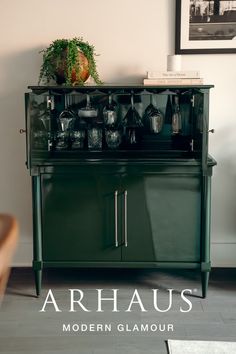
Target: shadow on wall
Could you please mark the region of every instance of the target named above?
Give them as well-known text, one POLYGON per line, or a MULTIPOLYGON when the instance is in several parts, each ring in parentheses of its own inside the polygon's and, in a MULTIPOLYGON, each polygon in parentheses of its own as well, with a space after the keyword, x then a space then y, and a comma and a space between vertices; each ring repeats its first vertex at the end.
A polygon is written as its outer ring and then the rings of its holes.
MULTIPOLYGON (((236 240, 236 189, 232 189, 232 186, 235 185, 236 175, 236 165, 235 161, 236 147, 234 149, 235 143, 235 133, 236 123, 230 130, 228 126, 219 128, 219 136, 217 129, 214 137, 211 138, 217 139, 217 144, 215 144, 214 153, 217 157, 218 163, 216 167, 217 175, 215 170, 213 173, 215 175, 212 181, 212 214, 214 222, 212 224, 212 234, 214 234, 217 240, 220 241, 224 238, 225 239, 236 240), (221 185, 221 188, 216 188, 221 185)), ((227 121, 226 116, 224 121, 227 121)))
POLYGON ((0 211, 9 212, 15 215, 19 221, 21 231, 21 235, 25 239, 31 239, 32 235, 31 220, 31 194, 30 178, 25 166, 26 155, 25 152, 25 136, 19 134, 19 129, 25 127, 24 92, 26 92, 28 84, 37 84, 41 61, 41 56, 39 53, 40 48, 37 47, 23 52, 18 52, 2 56, 0 60, 1 76, 0 101, 1 128, 0 131, 0 162, 1 166, 0 181, 0 211))
POLYGON ((142 68, 138 65, 132 64, 134 65, 129 65, 121 66, 117 67, 112 73, 111 72, 108 79, 105 78, 105 83, 111 84, 112 83, 124 85, 129 84, 141 84, 143 83, 143 79, 146 73, 144 72, 143 72, 142 68))
POLYGON ((13 89, 18 91, 23 89, 25 91, 26 86, 29 84, 37 84, 39 72, 42 60, 42 53, 39 55, 39 51, 43 49, 39 47, 35 47, 23 52, 14 52, 10 55, 4 56, 1 57, 0 62, 2 73, 1 81, 4 87, 4 92, 12 92, 12 88, 13 89))

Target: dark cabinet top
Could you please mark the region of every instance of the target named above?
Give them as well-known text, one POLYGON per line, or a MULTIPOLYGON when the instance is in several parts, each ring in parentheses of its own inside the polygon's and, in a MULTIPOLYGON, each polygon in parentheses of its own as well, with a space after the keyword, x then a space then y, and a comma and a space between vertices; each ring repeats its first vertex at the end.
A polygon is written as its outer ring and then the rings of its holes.
POLYGON ((137 84, 127 84, 123 85, 119 84, 105 84, 103 85, 95 85, 73 86, 58 86, 53 85, 39 86, 28 86, 28 90, 29 89, 36 93, 42 93, 48 91, 55 91, 63 93, 78 92, 89 92, 97 90, 105 93, 117 91, 121 93, 124 92, 132 92, 130 91, 139 92, 145 90, 153 92, 153 91, 158 92, 169 90, 171 91, 172 89, 176 90, 191 89, 209 89, 214 87, 214 85, 166 85, 160 86, 137 84))

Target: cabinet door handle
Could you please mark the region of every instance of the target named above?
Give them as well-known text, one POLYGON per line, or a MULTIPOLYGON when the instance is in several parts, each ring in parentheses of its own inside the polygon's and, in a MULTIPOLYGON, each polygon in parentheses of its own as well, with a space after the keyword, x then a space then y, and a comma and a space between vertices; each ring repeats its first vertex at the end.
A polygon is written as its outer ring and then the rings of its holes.
POLYGON ((118 191, 116 190, 114 194, 114 202, 115 218, 115 247, 118 247, 119 246, 118 241, 118 222, 117 207, 118 191))
POLYGON ((128 240, 127 223, 127 195, 128 193, 126 189, 124 192, 124 239, 125 247, 128 247, 128 240))

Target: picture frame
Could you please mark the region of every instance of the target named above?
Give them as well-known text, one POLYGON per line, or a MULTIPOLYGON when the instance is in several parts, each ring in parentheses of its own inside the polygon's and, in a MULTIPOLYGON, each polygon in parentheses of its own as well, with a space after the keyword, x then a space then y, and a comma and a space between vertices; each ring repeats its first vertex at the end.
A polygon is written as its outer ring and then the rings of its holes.
POLYGON ((236 1, 216 0, 176 0, 175 53, 178 54, 206 54, 229 53, 236 53, 236 1))

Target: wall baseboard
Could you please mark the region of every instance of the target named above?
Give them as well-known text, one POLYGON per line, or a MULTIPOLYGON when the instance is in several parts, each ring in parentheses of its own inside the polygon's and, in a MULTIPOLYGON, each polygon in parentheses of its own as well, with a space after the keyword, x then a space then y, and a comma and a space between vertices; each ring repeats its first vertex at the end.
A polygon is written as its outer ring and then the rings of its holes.
MULTIPOLYGON (((236 243, 211 243, 211 255, 212 267, 223 267, 236 268, 236 243)), ((13 261, 13 267, 32 267, 32 242, 23 242, 19 244, 18 249, 13 261)))
POLYGON ((235 268, 236 266, 236 243, 212 243, 211 246, 211 256, 212 266, 215 267, 230 267, 235 268))
POLYGON ((33 248, 32 242, 26 242, 22 241, 21 243, 20 241, 17 250, 17 251, 14 257, 12 266, 15 267, 30 267, 32 266, 33 250, 32 252, 33 248))

